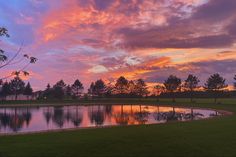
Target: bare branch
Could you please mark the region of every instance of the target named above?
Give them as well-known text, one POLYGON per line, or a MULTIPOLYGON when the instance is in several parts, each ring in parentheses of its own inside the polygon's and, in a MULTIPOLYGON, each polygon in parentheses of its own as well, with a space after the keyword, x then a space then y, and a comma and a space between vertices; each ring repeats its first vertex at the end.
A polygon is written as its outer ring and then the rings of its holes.
POLYGON ((18 56, 22 49, 23 44, 22 42, 21 46, 13 57, 4 64, 0 66, 0 69, 8 65, 13 61, 14 61, 14 59, 18 56))

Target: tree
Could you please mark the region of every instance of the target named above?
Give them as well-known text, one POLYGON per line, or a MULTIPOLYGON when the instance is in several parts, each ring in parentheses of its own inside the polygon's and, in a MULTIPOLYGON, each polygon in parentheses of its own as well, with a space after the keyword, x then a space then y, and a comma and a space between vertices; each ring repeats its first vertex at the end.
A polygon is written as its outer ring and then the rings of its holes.
POLYGON ((77 79, 76 81, 75 79, 75 81, 71 87, 73 96, 77 97, 80 96, 84 88, 82 83, 77 79))
MULTIPOLYGON (((3 80, 14 76, 15 77, 19 77, 20 74, 22 74, 26 76, 30 74, 26 71, 25 71, 27 67, 31 64, 35 63, 37 60, 37 58, 30 56, 26 54, 22 55, 20 55, 21 49, 22 51, 22 45, 15 54, 10 57, 6 55, 5 51, 0 48, 0 69, 1 69, 7 66, 13 65, 17 65, 18 63, 22 63, 22 61, 26 59, 27 61, 25 65, 17 70, 13 71, 10 75, 6 76, 0 76, 0 80, 3 80)), ((10 37, 6 28, 2 27, 0 27, 0 37, 3 36, 10 37)))
POLYGON ((27 95, 27 100, 31 94, 32 96, 33 90, 31 87, 30 83, 28 82, 24 90, 24 94, 27 95))
POLYGON ((143 81, 145 80, 139 79, 136 81, 135 87, 135 91, 137 95, 141 97, 146 96, 147 96, 148 92, 149 93, 146 83, 143 81))
POLYGON ((5 98, 7 98, 5 97, 9 95, 12 94, 11 92, 10 85, 8 82, 4 82, 2 86, 2 89, 0 93, 2 97, 3 96, 5 98))
POLYGON ((95 88, 94 90, 95 85, 94 82, 92 82, 88 90, 88 94, 89 94, 93 95, 95 92, 95 88))
POLYGON ((115 89, 116 93, 121 95, 129 93, 128 92, 128 80, 124 77, 122 76, 118 78, 115 85, 115 89))
MULTIPOLYGON (((234 87, 236 90, 236 83, 235 81, 234 83, 234 87)), ((235 74, 234 79, 236 81, 236 76, 235 74)))
POLYGON ((52 97, 52 89, 50 85, 51 84, 47 84, 46 88, 43 93, 43 99, 47 99, 52 97))
POLYGON ((67 85, 65 90, 65 94, 67 98, 70 98, 72 95, 72 87, 69 85, 67 85))
POLYGON ((218 95, 218 94, 220 91, 228 86, 225 82, 225 79, 217 73, 212 75, 208 78, 208 79, 205 84, 205 89, 214 93, 215 103, 216 103, 218 95))
POLYGON ((112 95, 114 88, 114 84, 113 86, 111 82, 110 82, 105 85, 106 87, 104 95, 105 93, 105 97, 110 97, 112 95))
POLYGON ((103 80, 99 79, 101 80, 98 80, 95 82, 93 90, 95 90, 93 92, 95 93, 92 93, 100 97, 106 92, 106 86, 103 80))
POLYGON ((57 82, 53 87, 53 97, 59 99, 63 99, 65 95, 65 93, 66 85, 63 80, 61 80, 57 82))
POLYGON ((198 84, 200 81, 197 76, 195 76, 191 74, 189 75, 188 76, 186 80, 185 79, 184 87, 188 89, 190 92, 191 103, 192 101, 193 103, 193 94, 194 90, 198 87, 198 84))
MULTIPOLYGON (((6 28, 2 27, 0 27, 0 36, 4 36, 9 37, 8 30, 6 28)), ((0 49, 0 62, 3 62, 7 60, 7 56, 5 54, 4 50, 0 49)))
MULTIPOLYGON (((165 92, 165 87, 162 85, 159 84, 154 86, 153 91, 156 96, 161 95, 161 93, 165 92)), ((157 97, 157 101, 159 101, 159 97, 157 97)))
POLYGON ((131 79, 128 83, 128 91, 130 96, 136 96, 135 86, 136 86, 135 82, 132 80, 131 79))
POLYGON ((22 78, 16 77, 12 80, 11 80, 9 84, 10 84, 10 88, 11 92, 15 94, 15 100, 17 100, 17 96, 20 94, 23 94, 25 87, 25 83, 20 79, 22 78))
POLYGON ((173 102, 175 102, 175 99, 174 92, 180 87, 181 83, 181 79, 173 75, 170 75, 166 81, 165 79, 164 85, 167 91, 170 92, 172 96, 173 102))

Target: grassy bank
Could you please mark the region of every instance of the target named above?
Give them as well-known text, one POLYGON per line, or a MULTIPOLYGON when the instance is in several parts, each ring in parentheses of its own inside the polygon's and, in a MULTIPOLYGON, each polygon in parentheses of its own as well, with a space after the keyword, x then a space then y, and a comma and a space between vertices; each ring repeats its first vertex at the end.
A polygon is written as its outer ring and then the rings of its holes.
POLYGON ((189 98, 180 98, 176 99, 176 102, 172 102, 172 99, 170 99, 162 98, 157 101, 157 99, 155 98, 98 98, 100 99, 83 100, 85 99, 77 100, 33 100, 25 101, 27 100, 20 101, 22 100, 12 101, 0 101, 0 106, 46 106, 50 105, 51 106, 65 105, 78 104, 76 105, 85 104, 102 104, 100 103, 107 104, 189 104, 193 105, 198 104, 212 104, 216 105, 221 104, 236 104, 236 97, 235 99, 231 98, 232 99, 226 98, 222 98, 217 100, 217 103, 214 102, 214 99, 210 98, 194 99, 194 102, 192 103, 189 98))
MULTIPOLYGON (((64 157, 87 156, 136 156, 215 156, 236 156, 236 135, 236 115, 221 117, 213 119, 204 120, 189 122, 174 122, 166 124, 136 126, 118 127, 99 129, 92 129, 51 133, 32 134, 28 135, 6 136, 0 137, 0 157, 16 156, 19 157, 37 156, 41 157, 58 156, 64 157)), ((236 101, 232 99, 221 99, 218 104, 214 104, 212 99, 200 99, 196 100, 196 103, 190 104, 188 99, 178 99, 174 105, 189 106, 220 109, 231 111, 236 113, 236 101)), ((139 103, 152 104, 157 103, 155 99, 139 100, 141 99, 123 100, 110 100, 105 103, 139 103)), ((173 104, 170 100, 162 99, 159 104, 173 104)), ((99 100, 96 103, 101 103, 106 100, 99 100)), ((94 103, 96 102, 82 102, 85 103, 94 103)), ((54 105, 59 104, 54 102, 54 105)))

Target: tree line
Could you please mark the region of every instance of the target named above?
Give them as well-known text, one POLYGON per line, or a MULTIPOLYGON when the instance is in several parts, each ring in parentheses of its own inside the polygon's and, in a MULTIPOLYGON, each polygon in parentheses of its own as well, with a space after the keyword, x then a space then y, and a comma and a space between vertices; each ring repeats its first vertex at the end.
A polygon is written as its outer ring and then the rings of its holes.
POLYGON ((28 98, 33 94, 33 90, 30 83, 28 82, 26 85, 25 82, 19 77, 15 77, 15 78, 10 81, 11 82, 6 81, 4 82, 0 82, 0 85, 2 85, 0 92, 0 97, 5 98, 10 95, 15 95, 15 100, 17 100, 18 96, 18 95, 22 94, 27 96, 28 98))
MULTIPOLYGON (((124 76, 119 77, 114 83, 106 83, 101 79, 91 83, 90 87, 89 87, 88 91, 84 97, 88 96, 93 97, 114 97, 118 98, 131 97, 157 97, 157 98, 161 97, 165 97, 172 98, 174 103, 176 96, 181 95, 180 93, 185 93, 185 96, 189 97, 193 103, 194 94, 199 93, 203 93, 204 95, 214 97, 215 102, 219 96, 226 92, 228 86, 226 83, 226 79, 221 76, 221 75, 217 73, 210 76, 202 87, 199 85, 200 81, 198 77, 191 74, 189 74, 187 78, 183 81, 179 78, 177 76, 171 75, 162 83, 159 83, 152 88, 148 87, 146 83, 143 79, 131 80, 126 79, 124 76)), ((76 98, 80 97, 82 93, 85 93, 83 85, 78 79, 71 85, 66 85, 62 79, 61 81, 57 82, 53 87, 47 86, 46 90, 42 94, 44 98, 76 98)), ((235 81, 234 86, 236 89, 236 83, 235 81)), ((236 76, 234 77, 236 82, 236 76)))
MULTIPOLYGON (((189 74, 187 78, 183 81, 175 75, 170 75, 163 83, 159 83, 152 88, 148 87, 146 83, 143 79, 131 80, 126 79, 124 76, 119 77, 114 83, 107 83, 100 79, 94 82, 92 82, 87 92, 84 91, 84 87, 80 80, 76 79, 73 84, 66 84, 63 80, 57 81, 52 87, 49 83, 45 90, 39 92, 39 99, 77 99, 83 97, 114 97, 119 98, 130 97, 134 97, 138 98, 143 97, 156 97, 157 99, 161 97, 165 97, 172 98, 174 103, 176 97, 183 95, 190 98, 193 103, 194 96, 200 93, 204 95, 214 97, 216 102, 218 97, 225 93, 228 86, 226 83, 226 79, 221 76, 221 75, 217 73, 210 76, 202 87, 199 85, 200 81, 198 77, 194 75, 189 74)), ((14 94, 16 99, 19 94, 30 95, 34 92, 33 91, 29 82, 26 85, 18 76, 9 82, 2 82, 2 89, 0 95, 3 97, 14 94)), ((234 86, 236 89, 236 75, 234 79, 235 81, 234 86)))

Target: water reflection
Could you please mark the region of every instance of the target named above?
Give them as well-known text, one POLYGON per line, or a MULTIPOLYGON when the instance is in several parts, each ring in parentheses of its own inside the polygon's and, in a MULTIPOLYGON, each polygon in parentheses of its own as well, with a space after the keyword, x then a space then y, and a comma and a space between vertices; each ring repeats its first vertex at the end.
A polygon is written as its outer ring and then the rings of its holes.
POLYGON ((0 133, 25 132, 40 131, 47 130, 83 127, 94 127, 98 126, 119 125, 151 124, 158 123, 165 123, 171 121, 185 121, 201 119, 220 115, 218 112, 210 110, 195 109, 170 107, 152 106, 140 105, 98 105, 94 106, 73 106, 43 107, 35 108, 31 107, 11 108, 0 108, 0 133))
POLYGON ((24 122, 27 128, 28 127, 30 123, 32 115, 31 114, 28 107, 25 109, 19 108, 15 108, 8 112, 6 108, 2 110, 4 111, 2 112, 0 112, 0 129, 4 128, 2 129, 6 130, 8 128, 14 132, 16 132, 20 130, 23 126, 24 122))

